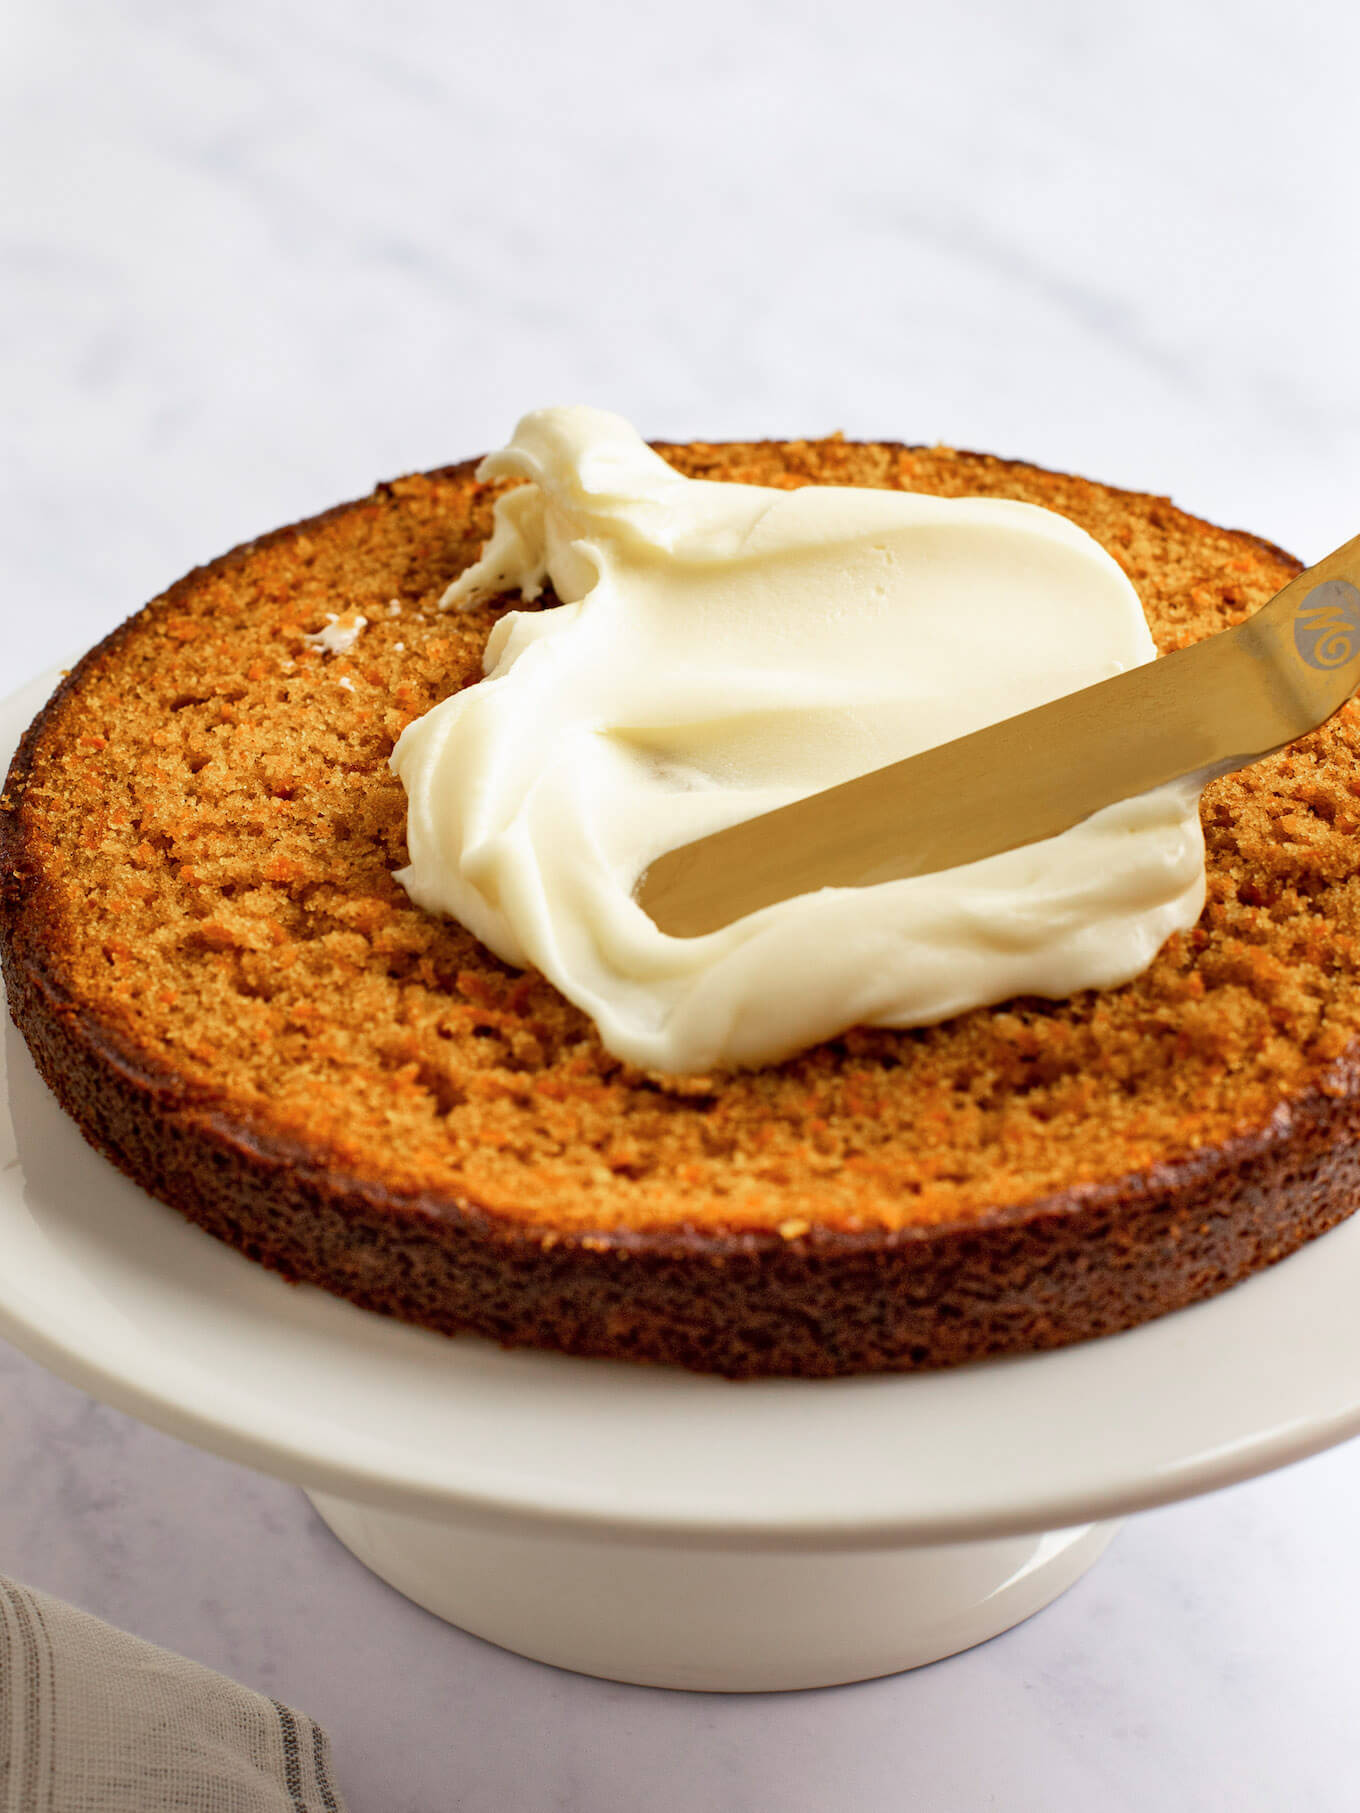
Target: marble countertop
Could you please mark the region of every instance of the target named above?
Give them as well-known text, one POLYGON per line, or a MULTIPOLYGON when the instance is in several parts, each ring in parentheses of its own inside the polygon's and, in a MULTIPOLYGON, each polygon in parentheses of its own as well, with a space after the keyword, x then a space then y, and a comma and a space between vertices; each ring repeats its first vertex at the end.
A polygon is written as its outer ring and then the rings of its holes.
MULTIPOLYGON (((231 8, 16 0, 0 75, 4 456, 3 690, 78 651, 187 567, 268 526, 503 440, 520 410, 548 401, 593 401, 669 438, 849 433, 985 447, 1156 491, 1314 557, 1360 528, 1360 370, 1353 325, 1360 278, 1353 88, 1360 19, 1342 0, 1284 14, 1260 0, 1153 0, 1132 11, 1067 0, 977 0, 930 10, 849 0, 834 8, 698 0, 678 10, 524 0, 511 9, 246 0, 231 8)), ((362 1572, 293 1489, 201 1454, 95 1404, 5 1348, 0 1363, 0 1567, 303 1707, 329 1726, 353 1812, 753 1813, 1199 1810, 1343 1812, 1360 1802, 1351 1635, 1360 1606, 1356 1445, 1231 1492, 1134 1519, 1099 1566, 1049 1611, 985 1647, 913 1675, 827 1692, 763 1698, 673 1695, 576 1678, 508 1655, 437 1622, 362 1572)))

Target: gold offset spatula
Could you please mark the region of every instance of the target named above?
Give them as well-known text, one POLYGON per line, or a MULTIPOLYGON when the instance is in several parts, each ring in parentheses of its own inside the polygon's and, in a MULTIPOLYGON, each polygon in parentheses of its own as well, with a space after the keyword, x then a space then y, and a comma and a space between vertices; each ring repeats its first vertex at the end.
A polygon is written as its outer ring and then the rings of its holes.
POLYGON ((1360 540, 1358 536, 1299 576, 1243 624, 1067 696, 672 850, 654 861, 640 882, 635 897, 662 931, 681 938, 711 932, 775 902, 826 887, 860 887, 952 868, 1054 836, 1107 806, 1186 776, 1209 779, 1255 762, 1320 725, 1340 709, 1360 683, 1360 540))

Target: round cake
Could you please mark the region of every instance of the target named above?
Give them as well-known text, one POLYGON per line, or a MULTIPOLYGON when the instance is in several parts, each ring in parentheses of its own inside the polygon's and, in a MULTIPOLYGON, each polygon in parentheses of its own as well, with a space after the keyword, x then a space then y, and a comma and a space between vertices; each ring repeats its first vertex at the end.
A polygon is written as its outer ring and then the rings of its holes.
MULTIPOLYGON (((1354 704, 1304 741, 1204 793, 1209 898, 1202 919, 1128 986, 1059 1000, 1015 999, 924 1030, 856 1030, 767 1069, 687 1077, 645 1073, 605 1051, 589 1020, 536 974, 508 969, 457 923, 419 911, 392 878, 404 862, 405 795, 388 762, 403 727, 480 674, 485 638, 512 598, 461 614, 439 611, 440 595, 480 552, 497 492, 466 464, 382 485, 372 496, 253 542, 188 575, 87 655, 31 727, 10 771, 0 822, 0 941, 11 1010, 48 1084, 91 1142, 146 1189, 263 1265, 422 1327, 593 1356, 668 1362, 732 1376, 837 1374, 940 1366, 1104 1336, 1221 1291, 1349 1215, 1359 1189, 1360 723, 1354 704)), ((684 475, 780 487, 831 483, 1019 499, 1062 513, 1095 536, 1132 579, 1163 652, 1239 622, 1297 573, 1299 563, 1253 535, 1214 528, 1159 499, 975 453, 834 440, 660 447, 684 475)))

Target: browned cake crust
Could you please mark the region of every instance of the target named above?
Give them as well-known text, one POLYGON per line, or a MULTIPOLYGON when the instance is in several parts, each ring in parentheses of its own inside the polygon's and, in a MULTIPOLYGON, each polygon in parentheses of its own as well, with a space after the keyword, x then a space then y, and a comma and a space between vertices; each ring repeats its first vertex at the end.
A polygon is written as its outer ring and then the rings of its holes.
MULTIPOLYGON (((48 1083, 94 1145, 152 1192, 263 1264, 409 1322, 576 1353, 673 1362, 730 1375, 820 1375, 944 1365, 1111 1333, 1209 1295, 1281 1257, 1351 1212, 1360 1182, 1360 900, 1355 708, 1289 751, 1205 793, 1210 899, 1200 923, 1127 987, 1053 1002, 1025 998, 910 1033, 858 1030, 765 1071, 680 1079, 645 1074, 605 1053, 588 1021, 540 978, 507 969, 456 924, 419 913, 390 877, 404 859, 404 797, 386 762, 403 725, 479 674, 482 643, 502 608, 442 616, 437 597, 480 548, 494 494, 467 464, 385 485, 369 498, 244 546, 182 580, 87 656, 30 728, 11 771, 0 820, 0 945, 11 1008, 48 1083), (308 641, 328 616, 360 611, 369 623, 340 655, 308 641)), ((1198 522, 1166 502, 983 455, 833 441, 662 448, 688 474, 766 484, 849 483, 1022 498, 1061 511, 1096 535, 1131 575, 1162 650, 1240 621, 1299 569, 1260 539, 1198 522)))

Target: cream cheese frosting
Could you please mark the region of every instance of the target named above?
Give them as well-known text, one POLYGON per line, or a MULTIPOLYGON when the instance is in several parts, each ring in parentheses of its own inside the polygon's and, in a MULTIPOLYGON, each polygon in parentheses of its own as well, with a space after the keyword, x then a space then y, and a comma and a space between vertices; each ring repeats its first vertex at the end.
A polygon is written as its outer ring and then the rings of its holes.
POLYGON ((487 641, 484 681, 451 697, 405 729, 391 759, 407 790, 409 864, 397 877, 419 907, 456 917, 508 964, 536 967, 591 1017, 610 1051, 640 1066, 674 1074, 772 1062, 857 1024, 908 1028, 1023 993, 1054 997, 1131 980, 1169 936, 1197 919, 1206 889, 1196 784, 1180 783, 1120 804, 1045 842, 930 876, 788 899, 699 939, 666 937, 632 899, 639 876, 663 851, 1154 658, 1138 597, 1114 559, 1063 516, 1021 502, 818 485, 788 491, 683 478, 616 416, 585 408, 551 408, 525 416, 508 445, 481 463, 480 479, 524 481, 500 496, 484 554, 444 595, 444 608, 463 608, 511 591, 530 604, 550 585, 557 605, 505 614, 487 641))

